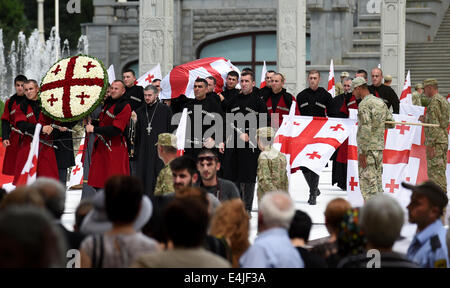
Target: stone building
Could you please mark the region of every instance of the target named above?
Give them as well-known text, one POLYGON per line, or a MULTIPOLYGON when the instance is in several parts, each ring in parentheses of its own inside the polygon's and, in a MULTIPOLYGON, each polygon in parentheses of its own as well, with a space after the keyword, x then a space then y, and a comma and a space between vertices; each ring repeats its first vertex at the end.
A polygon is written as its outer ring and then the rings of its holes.
MULTIPOLYGON (((267 63, 269 69, 277 69, 277 30, 278 0, 173 0, 173 40, 173 66, 200 58, 214 56, 221 56, 231 60, 238 67, 254 67, 258 83, 263 62, 267 63)), ((322 72, 322 86, 326 86, 330 60, 334 60, 336 79, 342 71, 348 71, 353 76, 357 69, 364 69, 369 72, 381 62, 380 46, 381 42, 380 29, 380 0, 306 0, 306 70, 316 69, 322 72)), ((450 45, 450 0, 433 0, 423 1, 407 0, 406 5, 406 70, 410 70, 413 84, 429 77, 436 77, 439 81, 442 94, 450 93, 450 77, 446 76, 450 68, 450 58, 448 52, 450 45)), ((139 75, 146 71, 138 71, 139 51, 139 1, 118 2, 114 0, 93 0, 95 12, 92 23, 82 24, 83 34, 87 35, 90 43, 90 54, 99 58, 108 66, 114 64, 117 75, 127 68, 133 68, 139 75)), ((159 41, 156 33, 152 39, 159 41)))

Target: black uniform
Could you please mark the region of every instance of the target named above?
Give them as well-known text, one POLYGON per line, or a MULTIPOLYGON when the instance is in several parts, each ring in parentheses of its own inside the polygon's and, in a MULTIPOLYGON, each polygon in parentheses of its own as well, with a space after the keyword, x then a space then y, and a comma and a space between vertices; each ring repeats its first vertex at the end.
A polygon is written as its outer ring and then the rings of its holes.
MULTIPOLYGON (((67 179, 67 169, 75 165, 75 158, 73 149, 73 145, 72 132, 67 131, 58 133, 58 138, 55 139, 55 142, 58 148, 59 149, 55 149, 55 154, 59 175, 60 182, 66 185, 67 179)), ((62 123, 61 126, 66 127, 70 129, 74 127, 78 122, 71 122, 69 123, 62 123)))
POLYGON ((224 100, 223 100, 221 105, 223 110, 226 111, 229 103, 230 99, 239 95, 239 90, 235 88, 231 89, 227 89, 226 87, 222 93, 223 97, 224 95, 224 100))
POLYGON ((373 85, 369 86, 369 91, 375 96, 382 99, 385 102, 389 109, 393 106, 393 113, 398 114, 399 114, 400 104, 399 98, 398 97, 394 90, 390 87, 383 84, 381 84, 381 85, 377 87, 373 85))
POLYGON ((260 97, 266 101, 267 101, 267 100, 270 96, 272 93, 272 89, 266 86, 264 87, 259 90, 260 96, 260 97))
MULTIPOLYGON (((325 117, 329 116, 333 116, 333 99, 331 95, 322 87, 318 87, 314 92, 311 88, 307 88, 298 94, 296 98, 298 107, 300 111, 300 115, 306 116, 325 117)), ((320 177, 315 173, 309 169, 305 167, 301 167, 302 172, 309 186, 310 190, 310 196, 308 202, 309 204, 314 205, 316 204, 316 198, 320 193, 318 186, 320 177)))
POLYGON ((132 111, 136 111, 139 107, 145 103, 144 98, 144 92, 143 87, 134 85, 135 86, 129 87, 125 87, 126 91, 122 97, 123 97, 128 100, 129 105, 130 104, 132 111))
MULTIPOLYGON (((249 142, 242 142, 239 137, 239 133, 232 129, 233 132, 226 143, 226 147, 234 146, 225 150, 224 165, 224 178, 234 182, 238 188, 246 206, 246 210, 250 212, 252 208, 257 169, 257 163, 259 152, 255 138, 249 140, 256 146, 252 146, 249 142)), ((260 113, 267 113, 267 109, 265 104, 259 96, 259 93, 255 91, 247 95, 240 94, 236 97, 233 97, 230 101, 227 109, 227 113, 237 114, 241 113, 245 115, 252 113, 258 118, 260 113)), ((240 126, 241 124, 234 121, 237 128, 241 129, 242 133, 247 133, 249 136, 256 135, 256 130, 258 127, 250 127, 247 120, 244 127, 240 126)), ((226 123, 227 127, 232 123, 226 123)), ((257 121, 259 126, 259 121, 257 121)))
MULTIPOLYGON (((190 100, 184 107, 187 108, 190 121, 187 125, 186 132, 185 155, 189 155, 196 160, 198 154, 203 147, 205 140, 210 137, 216 141, 215 145, 218 146, 220 142, 224 142, 224 135, 223 126, 221 130, 211 131, 211 129, 216 123, 216 117, 220 117, 224 120, 224 113, 220 105, 214 97, 205 97, 205 99, 200 100, 194 99, 190 100), (208 135, 204 134, 207 132, 213 132, 208 135), (196 125, 198 129, 194 129, 196 125), (204 124, 209 123, 211 124, 204 124)), ((220 128, 217 125, 216 128, 220 128)))

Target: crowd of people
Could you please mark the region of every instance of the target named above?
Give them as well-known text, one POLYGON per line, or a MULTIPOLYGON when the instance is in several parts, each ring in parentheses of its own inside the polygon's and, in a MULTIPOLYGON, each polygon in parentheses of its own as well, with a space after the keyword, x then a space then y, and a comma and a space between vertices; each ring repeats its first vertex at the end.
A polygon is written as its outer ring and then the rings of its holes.
MULTIPOLYGON (((372 263, 366 251, 376 250, 381 253, 381 267, 449 267, 445 230, 442 220, 447 202, 444 153, 447 149, 448 103, 438 92, 438 82, 428 78, 413 96, 414 104, 428 104, 426 116, 419 118, 423 122, 440 126, 425 128, 429 181, 418 186, 404 185, 413 191, 408 209, 410 222, 417 224, 418 229, 406 256, 392 251, 392 247, 399 238, 405 216, 401 208, 392 198, 382 195, 381 178, 385 128, 392 128, 392 113, 399 113, 399 100, 393 89, 382 83, 383 74, 380 68, 371 70, 372 85, 368 85, 367 72, 359 69, 353 79, 344 71, 334 99, 324 88, 320 87, 320 71, 313 70, 308 73, 308 86, 295 97, 284 89, 285 76, 272 70, 266 73, 266 86, 260 89, 255 86, 255 77, 252 69, 245 69, 240 75, 234 71, 228 73, 223 91, 216 94, 216 78, 196 79, 193 87, 195 99, 188 99, 183 95, 175 99, 159 100, 160 80, 156 79, 146 88, 137 86, 134 71, 128 70, 123 73, 123 80, 114 80, 108 89, 103 104, 81 123, 59 123, 40 111, 37 82, 22 75, 15 77, 16 94, 6 102, 2 120, 2 140, 6 150, 2 173, 14 176, 13 184, 17 184, 28 155, 36 124, 42 124, 41 146, 36 167, 38 179, 34 185, 20 187, 3 197, 0 206, 0 249, 10 249, 14 253, 0 253, 0 266, 64 267, 67 248, 80 251, 80 267, 188 267, 192 268, 261 267, 369 267, 372 263), (361 208, 352 207, 345 199, 335 199, 328 204, 325 216, 330 237, 324 242, 312 247, 307 244, 312 223, 307 213, 296 210, 290 197, 285 155, 273 148, 274 134, 295 100, 296 115, 349 118, 349 109, 358 109, 358 154, 360 187, 366 204, 361 208), (68 171, 74 164, 74 153, 78 149, 72 140, 72 128, 84 126, 87 141, 83 155, 84 173, 82 200, 76 212, 76 221, 73 232, 64 228, 60 221, 63 212, 68 171), (184 156, 179 156, 177 138, 174 134, 180 119, 174 120, 185 108, 188 116, 184 156), (258 208, 258 235, 253 245, 249 244, 249 224, 256 184, 258 208), (30 243, 22 232, 31 229, 35 237, 30 243), (423 101, 422 87, 429 102, 423 101), (41 257, 33 262, 32 257, 41 257)), ((333 183, 346 190, 346 143, 333 156, 333 183)), ((304 166, 300 168, 309 187, 308 204, 315 205, 319 194, 319 175, 304 166)))

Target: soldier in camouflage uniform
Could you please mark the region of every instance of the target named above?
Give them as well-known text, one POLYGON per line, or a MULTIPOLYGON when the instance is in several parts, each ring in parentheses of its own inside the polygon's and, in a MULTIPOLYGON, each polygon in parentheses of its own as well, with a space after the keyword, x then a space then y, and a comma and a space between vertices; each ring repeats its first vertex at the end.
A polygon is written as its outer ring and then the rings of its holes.
POLYGON ((335 94, 336 96, 345 93, 344 86, 343 88, 343 83, 344 79, 349 77, 350 76, 348 72, 345 71, 341 73, 340 77, 341 81, 336 83, 335 86, 335 94))
POLYGON ((427 155, 428 177, 442 188, 445 192, 447 191, 446 170, 448 143, 448 137, 447 130, 449 118, 449 105, 446 99, 438 93, 438 84, 436 79, 428 79, 424 81, 425 95, 431 99, 426 112, 425 116, 421 116, 419 120, 425 123, 434 124, 438 124, 440 127, 425 127, 425 142, 427 155))
POLYGON ((420 84, 415 85, 415 90, 412 94, 412 99, 413 105, 422 106, 427 106, 428 104, 427 102, 427 105, 422 105, 422 94, 424 97, 423 92, 423 85, 419 83, 420 84))
POLYGON ((272 191, 283 191, 288 192, 289 187, 286 166, 287 164, 286 157, 272 146, 272 139, 275 134, 273 128, 269 127, 258 128, 256 133, 258 146, 261 151, 258 160, 257 172, 258 184, 257 190, 258 200, 261 200, 265 193, 272 191))
POLYGON ((172 172, 169 165, 171 161, 177 157, 177 140, 175 135, 168 133, 162 133, 158 135, 158 142, 155 144, 159 147, 157 149, 159 158, 164 162, 165 166, 160 172, 158 176, 154 192, 155 196, 163 195, 175 192, 174 188, 172 172))
POLYGON ((358 128, 357 135, 358 157, 359 164, 358 168, 361 193, 365 201, 378 194, 383 193, 382 180, 382 165, 384 145, 384 140, 385 128, 393 128, 395 124, 386 124, 385 121, 394 121, 393 117, 383 100, 375 97, 369 92, 366 80, 362 77, 358 77, 352 81, 353 94, 358 99, 362 99, 358 107, 358 128))

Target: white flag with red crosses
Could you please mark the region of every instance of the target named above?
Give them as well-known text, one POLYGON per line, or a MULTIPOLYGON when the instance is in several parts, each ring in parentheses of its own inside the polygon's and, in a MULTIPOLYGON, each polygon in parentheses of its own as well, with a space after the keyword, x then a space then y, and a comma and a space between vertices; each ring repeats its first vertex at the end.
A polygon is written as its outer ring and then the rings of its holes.
POLYGON ((286 158, 289 159, 291 169, 297 168, 303 166, 308 168, 318 174, 323 170, 334 152, 347 138, 349 134, 349 127, 356 121, 349 119, 313 117, 307 116, 291 116, 285 115, 282 124, 276 134, 274 143, 274 147, 286 155, 286 158))
POLYGON ((161 68, 160 64, 158 62, 158 65, 154 67, 139 78, 136 82, 137 82, 136 86, 141 86, 145 88, 146 86, 151 85, 153 80, 158 79, 162 79, 161 68))
POLYGON ((83 184, 83 165, 82 160, 83 152, 85 148, 85 141, 86 133, 85 133, 80 144, 75 160, 75 165, 72 169, 70 176, 69 184, 68 187, 71 187, 77 185, 83 184))
MULTIPOLYGON (((383 151, 383 163, 382 186, 385 194, 392 196, 404 207, 409 203, 409 195, 407 190, 401 188, 401 182, 409 180, 407 175, 409 159, 414 137, 416 133, 420 133, 420 126, 415 126, 402 124, 398 124, 392 129, 386 129, 385 136, 385 147, 383 151)), ((349 138, 348 165, 347 168, 347 190, 349 202, 355 207, 362 206, 364 202, 360 189, 360 180, 358 176, 358 157, 356 136, 357 132, 357 123, 351 131, 349 138)), ((402 122, 418 122, 414 116, 393 114, 395 121, 402 122)))
POLYGON ((15 186, 29 185, 35 182, 37 176, 37 172, 39 152, 39 148, 40 142, 39 142, 42 125, 38 123, 35 128, 33 139, 31 144, 27 160, 24 166, 17 182, 15 186))

